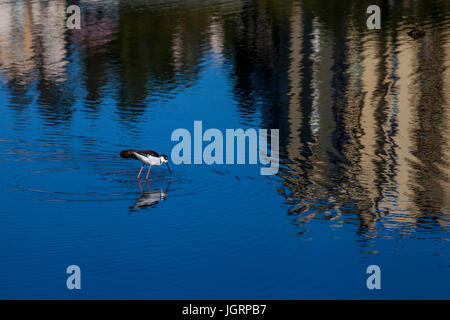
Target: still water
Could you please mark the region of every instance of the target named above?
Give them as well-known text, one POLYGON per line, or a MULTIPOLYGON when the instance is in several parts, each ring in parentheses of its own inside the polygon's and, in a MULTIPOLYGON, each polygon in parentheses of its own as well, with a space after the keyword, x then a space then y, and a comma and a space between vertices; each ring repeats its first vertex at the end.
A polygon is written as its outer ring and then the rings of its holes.
POLYGON ((216 299, 311 299, 450 298, 450 88, 450 3, 446 1, 386 1, 381 5, 382 21, 381 30, 366 29, 366 8, 374 1, 118 1, 1 1, 0 13, 0 298, 85 298, 216 299), (135 181, 141 164, 119 158, 121 149, 152 149, 168 155, 176 143, 169 139, 176 128, 192 130, 194 120, 202 120, 204 128, 280 128, 280 170, 275 176, 260 176, 259 165, 172 165, 172 175, 163 167, 153 167, 149 183, 135 181), (81 30, 66 29, 66 7, 72 3, 81 6, 81 30), (66 267, 73 264, 81 266, 81 290, 66 289, 66 267), (381 267, 381 290, 366 289, 367 267, 374 264, 381 267), (415 40, 406 34, 414 27, 425 30, 425 37, 415 40))

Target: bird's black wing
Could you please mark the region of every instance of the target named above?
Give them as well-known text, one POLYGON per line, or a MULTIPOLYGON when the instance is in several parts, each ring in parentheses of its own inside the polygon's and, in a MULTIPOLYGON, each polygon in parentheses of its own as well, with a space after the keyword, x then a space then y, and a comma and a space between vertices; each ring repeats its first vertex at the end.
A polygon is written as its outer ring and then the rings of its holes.
POLYGON ((160 157, 158 153, 154 151, 150 150, 136 150, 135 152, 144 156, 148 156, 148 155, 158 158, 160 157))
POLYGON ((121 157, 126 158, 139 160, 139 158, 135 155, 138 154, 146 157, 149 155, 159 158, 159 154, 157 152, 150 150, 125 150, 120 153, 121 157))
POLYGON ((137 158, 134 150, 123 150, 120 154, 121 157, 124 158, 130 159, 134 159, 138 160, 138 158, 137 158))

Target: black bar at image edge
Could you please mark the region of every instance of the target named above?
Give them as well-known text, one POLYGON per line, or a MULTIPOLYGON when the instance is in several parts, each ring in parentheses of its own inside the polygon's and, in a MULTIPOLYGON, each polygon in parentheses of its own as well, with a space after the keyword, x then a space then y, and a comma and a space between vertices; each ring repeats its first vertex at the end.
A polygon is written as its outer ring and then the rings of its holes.
POLYGON ((93 311, 103 315, 109 314, 117 316, 123 314, 129 316, 134 315, 143 315, 149 319, 270 319, 284 317, 281 319, 304 318, 308 313, 334 316, 339 315, 360 314, 360 310, 365 310, 372 316, 385 315, 388 309, 390 314, 394 307, 403 317, 408 313, 414 313, 419 309, 430 307, 437 311, 435 307, 449 307, 449 300, 312 300, 172 300, 7 300, 0 302, 0 307, 4 310, 9 307, 16 314, 33 310, 33 313, 41 311, 46 314, 51 313, 56 310, 65 310, 74 316, 78 315, 82 316, 93 311))

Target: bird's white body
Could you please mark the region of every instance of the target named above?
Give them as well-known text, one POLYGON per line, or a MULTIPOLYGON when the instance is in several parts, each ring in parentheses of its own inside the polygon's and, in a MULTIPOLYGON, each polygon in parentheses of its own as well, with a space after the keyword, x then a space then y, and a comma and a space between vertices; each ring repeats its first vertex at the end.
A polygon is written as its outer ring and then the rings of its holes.
POLYGON ((134 152, 134 153, 139 160, 144 164, 150 165, 153 166, 160 166, 163 162, 163 161, 162 157, 157 157, 150 155, 142 155, 138 153, 134 152))

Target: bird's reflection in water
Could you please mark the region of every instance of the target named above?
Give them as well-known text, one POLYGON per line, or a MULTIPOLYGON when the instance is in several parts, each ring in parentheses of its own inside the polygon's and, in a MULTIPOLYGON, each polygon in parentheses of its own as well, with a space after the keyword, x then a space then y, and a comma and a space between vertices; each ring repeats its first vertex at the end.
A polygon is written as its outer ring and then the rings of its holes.
POLYGON ((159 202, 167 199, 168 191, 170 183, 169 181, 165 189, 157 189, 151 190, 148 181, 146 181, 147 189, 148 191, 145 190, 140 181, 139 182, 139 186, 141 190, 141 195, 136 201, 134 205, 130 207, 130 211, 133 212, 139 209, 153 207, 159 202))

